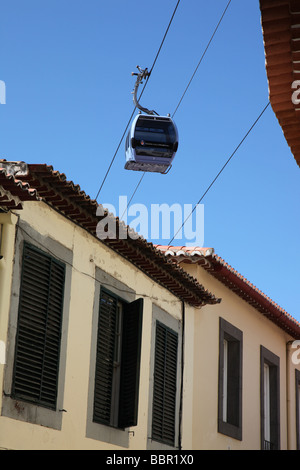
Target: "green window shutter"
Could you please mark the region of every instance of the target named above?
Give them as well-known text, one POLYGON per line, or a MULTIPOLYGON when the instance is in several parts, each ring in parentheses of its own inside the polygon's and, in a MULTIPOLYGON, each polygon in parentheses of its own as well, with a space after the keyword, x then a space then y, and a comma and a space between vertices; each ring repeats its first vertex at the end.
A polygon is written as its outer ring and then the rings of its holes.
POLYGON ((116 320, 117 299, 103 290, 100 297, 98 328, 98 334, 95 377, 94 408, 94 421, 99 423, 110 424, 112 395, 113 372, 116 320))
POLYGON ((169 445, 174 446, 175 440, 176 387, 177 377, 177 362, 178 334, 164 325, 157 321, 156 325, 156 329, 154 373, 153 396, 152 436, 153 439, 169 445))
POLYGON ((140 374, 140 363, 141 347, 142 327, 143 299, 139 299, 129 304, 124 304, 123 326, 122 337, 122 357, 119 408, 119 427, 123 428, 137 425, 138 413, 139 380, 140 374))
POLYGON ((12 392, 13 397, 54 409, 56 405, 59 364, 61 331, 65 274, 65 266, 45 253, 26 243, 24 245, 18 323, 16 341, 15 359, 12 392))

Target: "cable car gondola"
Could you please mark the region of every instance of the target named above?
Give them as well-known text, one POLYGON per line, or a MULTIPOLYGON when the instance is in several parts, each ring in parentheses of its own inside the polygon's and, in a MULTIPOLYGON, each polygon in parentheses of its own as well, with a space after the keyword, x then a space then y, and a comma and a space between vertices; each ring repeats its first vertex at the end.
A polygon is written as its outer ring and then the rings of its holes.
POLYGON ((170 168, 178 147, 178 134, 176 126, 170 117, 144 115, 140 114, 135 117, 130 130, 127 136, 126 143, 126 158, 125 169, 152 172, 166 173, 170 168))
POLYGON ((159 116, 154 112, 140 106, 136 98, 137 89, 142 79, 147 76, 147 69, 142 70, 138 67, 140 71, 135 87, 134 94, 134 101, 137 107, 148 114, 138 114, 134 119, 126 139, 125 148, 125 169, 138 171, 151 172, 157 172, 165 174, 170 170, 173 161, 178 148, 178 133, 177 128, 170 116, 159 116))

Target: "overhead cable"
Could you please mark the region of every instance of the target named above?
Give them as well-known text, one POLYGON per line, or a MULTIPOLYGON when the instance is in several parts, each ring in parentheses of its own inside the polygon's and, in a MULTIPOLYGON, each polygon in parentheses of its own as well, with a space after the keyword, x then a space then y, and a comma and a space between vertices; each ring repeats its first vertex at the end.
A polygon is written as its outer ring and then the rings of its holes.
MULTIPOLYGON (((158 50, 148 76, 146 80, 143 88, 139 97, 139 99, 140 99, 144 91, 157 60, 167 35, 174 18, 176 12, 178 7, 181 0, 178 0, 166 30, 158 50)), ((98 197, 101 191, 109 173, 113 163, 115 159, 121 144, 123 140, 131 121, 135 111, 136 107, 135 107, 132 113, 124 131, 112 159, 105 175, 95 198, 97 200, 98 197)))
POLYGON ((205 191, 199 200, 190 213, 186 218, 179 229, 178 230, 169 242, 170 246, 172 242, 176 236, 181 230, 186 222, 190 217, 195 210, 196 208, 201 202, 218 178, 224 170, 230 161, 236 153, 242 144, 248 136, 262 116, 270 104, 270 102, 267 103, 267 104, 259 115, 258 117, 247 132, 243 138, 232 153, 223 166, 216 176, 205 191))
MULTIPOLYGON (((200 59, 187 85, 174 111, 172 115, 173 118, 178 109, 187 91, 190 86, 193 79, 201 63, 205 56, 218 29, 224 17, 231 2, 231 0, 229 0, 214 30, 200 59)), ((145 171, 139 181, 127 205, 127 209, 129 208, 128 207, 142 180, 145 175, 145 171)))

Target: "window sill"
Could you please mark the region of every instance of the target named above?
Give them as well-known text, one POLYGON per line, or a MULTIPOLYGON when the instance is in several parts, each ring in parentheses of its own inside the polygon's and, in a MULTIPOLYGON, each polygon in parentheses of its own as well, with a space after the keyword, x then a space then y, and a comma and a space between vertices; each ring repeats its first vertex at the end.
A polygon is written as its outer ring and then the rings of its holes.
POLYGON ((2 416, 5 416, 9 418, 40 425, 58 430, 61 430, 62 426, 62 412, 58 410, 53 410, 34 404, 26 402, 22 400, 13 398, 9 396, 4 395, 2 403, 2 416))
POLYGON ((242 441, 242 430, 241 426, 236 426, 226 422, 219 420, 218 423, 218 432, 222 434, 226 435, 235 439, 238 440, 242 441))
POLYGON ((86 437, 92 439, 105 442, 111 444, 125 448, 129 448, 129 434, 128 429, 122 429, 113 427, 109 425, 99 423, 94 421, 88 418, 87 423, 86 433, 86 437))

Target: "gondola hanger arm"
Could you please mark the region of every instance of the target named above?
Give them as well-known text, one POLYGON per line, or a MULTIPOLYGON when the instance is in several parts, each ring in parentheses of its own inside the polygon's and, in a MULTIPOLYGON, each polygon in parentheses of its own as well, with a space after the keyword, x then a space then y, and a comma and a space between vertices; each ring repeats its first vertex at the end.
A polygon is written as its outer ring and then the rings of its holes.
POLYGON ((137 77, 133 93, 133 99, 135 106, 143 112, 150 115, 157 114, 154 110, 150 110, 140 105, 138 100, 137 97, 138 88, 141 83, 142 85, 142 80, 148 78, 152 72, 148 72, 148 68, 142 69, 138 65, 137 68, 139 71, 139 73, 136 73, 132 72, 132 76, 137 76, 137 77))

